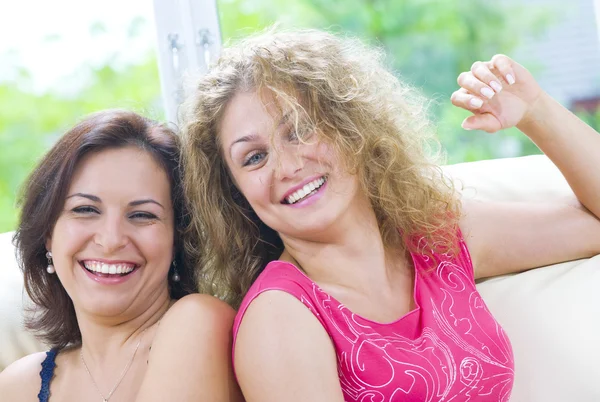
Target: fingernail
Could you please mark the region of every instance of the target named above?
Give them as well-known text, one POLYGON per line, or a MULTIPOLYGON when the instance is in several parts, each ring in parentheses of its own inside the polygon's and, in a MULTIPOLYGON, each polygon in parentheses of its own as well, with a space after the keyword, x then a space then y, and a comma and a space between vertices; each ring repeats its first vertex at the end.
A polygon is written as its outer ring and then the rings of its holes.
POLYGON ((481 94, 490 99, 494 96, 494 92, 490 89, 486 87, 485 87, 480 90, 481 94))
POLYGON ((462 122, 461 126, 464 130, 471 131, 472 131, 472 128, 467 127, 466 128, 465 123, 463 120, 463 124, 462 122))
POLYGON ((515 79, 514 78, 511 74, 507 74, 506 77, 506 81, 511 85, 515 83, 515 79))
MULTIPOLYGON (((475 108, 480 108, 483 104, 483 100, 482 100, 478 98, 474 97, 475 98, 471 98, 470 103, 471 106, 475 108)), ((489 89, 487 90, 491 92, 489 89)))
POLYGON ((490 85, 498 94, 502 89, 502 88, 501 84, 496 81, 491 81, 490 84, 490 85))

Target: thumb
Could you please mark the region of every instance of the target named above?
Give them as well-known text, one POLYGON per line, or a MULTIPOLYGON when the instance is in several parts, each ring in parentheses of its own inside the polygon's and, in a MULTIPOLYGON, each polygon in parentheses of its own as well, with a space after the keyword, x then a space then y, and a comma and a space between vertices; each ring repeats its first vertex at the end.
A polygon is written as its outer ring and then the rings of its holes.
POLYGON ((467 117, 461 124, 462 128, 466 130, 481 130, 485 131, 489 133, 494 133, 502 129, 502 125, 498 119, 490 113, 485 113, 481 114, 478 114, 467 117))

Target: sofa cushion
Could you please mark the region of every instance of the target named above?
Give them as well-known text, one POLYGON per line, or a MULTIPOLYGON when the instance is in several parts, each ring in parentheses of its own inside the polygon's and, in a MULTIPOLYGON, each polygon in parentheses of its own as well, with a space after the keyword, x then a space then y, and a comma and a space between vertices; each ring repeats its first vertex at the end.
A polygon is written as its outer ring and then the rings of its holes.
MULTIPOLYGON (((600 386, 597 381, 600 377, 600 274, 600 255, 596 257, 539 268, 522 273, 489 279, 478 284, 478 289, 489 308, 507 333, 512 344, 515 357, 515 380, 511 402, 529 402, 533 401, 556 402, 572 401, 585 402, 600 401, 600 386)), ((463 197, 485 200, 522 201, 538 201, 543 202, 560 199, 572 195, 570 188, 556 167, 544 156, 530 156, 519 158, 486 161, 448 166, 444 169, 464 186, 463 197)))
POLYGON ((600 364, 600 284, 600 255, 593 258, 535 269, 516 275, 494 278, 479 284, 478 288, 487 305, 508 334, 514 351, 516 376, 511 401, 524 402, 536 401, 553 402, 575 401, 580 402, 600 402, 600 364))
POLYGON ((28 300, 23 289, 23 276, 17 265, 14 248, 12 244, 12 233, 1 233, 0 238, 0 370, 19 358, 27 354, 44 350, 44 346, 29 333, 24 330, 23 323, 23 302, 28 300))

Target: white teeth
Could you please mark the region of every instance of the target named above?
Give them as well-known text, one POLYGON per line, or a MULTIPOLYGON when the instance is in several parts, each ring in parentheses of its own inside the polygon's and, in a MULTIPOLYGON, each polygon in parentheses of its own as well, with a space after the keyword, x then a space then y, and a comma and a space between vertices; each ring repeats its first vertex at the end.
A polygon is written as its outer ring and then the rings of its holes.
POLYGON ((309 183, 286 198, 287 204, 293 204, 304 198, 308 195, 322 186, 326 180, 324 176, 320 178, 315 180, 309 183))
POLYGON ((125 274, 133 271, 135 267, 133 265, 125 264, 109 264, 103 263, 96 261, 85 261, 84 264, 85 268, 93 272, 96 272, 104 274, 125 274))

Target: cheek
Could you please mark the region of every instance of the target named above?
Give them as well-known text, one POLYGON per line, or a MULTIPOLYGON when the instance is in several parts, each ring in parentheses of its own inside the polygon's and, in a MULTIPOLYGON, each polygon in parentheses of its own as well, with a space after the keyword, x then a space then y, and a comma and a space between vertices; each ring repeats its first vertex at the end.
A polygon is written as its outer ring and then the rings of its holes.
POLYGON ((249 202, 253 209, 260 209, 260 205, 271 201, 271 186, 266 172, 261 172, 258 171, 254 172, 250 172, 242 177, 236 178, 236 183, 239 183, 237 187, 243 196, 249 202))
POLYGON ((59 219, 56 224, 52 234, 52 239, 50 243, 50 248, 52 252, 55 265, 57 271, 61 268, 63 264, 67 264, 72 261, 76 253, 83 248, 92 235, 92 231, 89 225, 85 225, 80 222, 64 219, 59 219))
POLYGON ((322 142, 314 146, 313 154, 315 155, 315 159, 320 163, 332 169, 336 170, 340 170, 340 160, 337 155, 329 144, 322 142))
POLYGON ((144 257, 146 262, 156 266, 156 269, 160 271, 168 271, 173 259, 174 253, 174 246, 173 241, 174 237, 173 230, 169 228, 161 228, 157 227, 138 233, 136 241, 136 246, 144 257))

